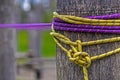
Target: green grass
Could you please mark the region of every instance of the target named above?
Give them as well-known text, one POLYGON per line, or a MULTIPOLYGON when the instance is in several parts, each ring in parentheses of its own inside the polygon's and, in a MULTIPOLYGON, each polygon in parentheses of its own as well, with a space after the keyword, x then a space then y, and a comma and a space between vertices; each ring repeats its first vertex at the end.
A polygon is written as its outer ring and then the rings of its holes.
MULTIPOLYGON (((51 32, 49 31, 45 31, 44 33, 43 31, 42 40, 42 50, 41 48, 42 52, 42 56, 45 57, 54 57, 55 56, 55 52, 56 48, 55 50, 55 44, 52 38, 49 33, 51 32)), ((18 51, 21 52, 27 52, 29 49, 29 33, 25 30, 21 30, 23 31, 19 31, 18 34, 18 51)))
POLYGON ((55 50, 56 52, 55 43, 53 40, 51 35, 50 37, 50 31, 45 31, 43 34, 42 41, 43 45, 42 43, 42 52, 44 57, 51 57, 55 56, 55 50))
MULTIPOLYGON (((51 32, 49 31, 44 31, 42 37, 42 50, 41 48, 42 52, 42 56, 45 57, 54 57, 55 55, 55 50, 56 52, 55 45, 55 44, 52 38, 49 33, 51 32)), ((17 37, 18 35, 17 39, 18 43, 18 46, 17 47, 19 52, 28 52, 29 50, 29 33, 25 30, 21 30, 20 32, 19 30, 17 37)), ((52 20, 53 15, 52 14, 53 11, 49 11, 44 14, 43 22, 51 22, 52 20)))
POLYGON ((17 38, 18 47, 17 45, 18 52, 27 52, 29 47, 29 36, 28 31, 24 30, 20 30, 18 33, 17 38))
POLYGON ((43 22, 52 22, 53 16, 53 11, 49 11, 44 14, 43 22))

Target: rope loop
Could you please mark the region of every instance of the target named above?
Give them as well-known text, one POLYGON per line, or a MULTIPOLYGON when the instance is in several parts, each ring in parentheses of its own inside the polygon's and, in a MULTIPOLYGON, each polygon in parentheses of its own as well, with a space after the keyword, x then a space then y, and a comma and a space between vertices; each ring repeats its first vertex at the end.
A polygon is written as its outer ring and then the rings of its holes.
POLYGON ((90 67, 91 63, 91 59, 89 54, 85 52, 78 52, 74 53, 72 57, 68 59, 71 61, 77 64, 82 67, 88 67, 86 68, 90 67))
POLYGON ((64 43, 64 44, 77 45, 76 42, 73 42, 68 38, 61 34, 54 32, 49 33, 56 38, 58 40, 64 43))
MULTIPOLYGON (((110 56, 114 54, 120 53, 120 48, 118 48, 114 50, 104 53, 103 53, 99 55, 91 56, 86 52, 82 51, 83 50, 82 47, 85 46, 95 45, 107 43, 113 42, 117 42, 120 41, 120 37, 110 38, 106 39, 102 39, 93 41, 84 42, 80 40, 76 40, 75 42, 63 35, 59 33, 58 33, 55 31, 53 26, 55 25, 52 25, 52 30, 51 35, 52 35, 54 40, 59 47, 67 54, 69 60, 73 62, 83 68, 84 80, 88 80, 88 72, 87 68, 89 68, 91 64, 91 62, 95 60, 102 59, 102 58, 110 56), (70 47, 68 48, 70 49, 67 48, 63 45, 61 44, 64 44, 70 47)), ((115 26, 120 26, 120 19, 115 20, 111 19, 110 20, 96 19, 91 19, 79 17, 66 15, 59 15, 58 13, 54 13, 54 17, 57 18, 58 18, 68 23, 77 24, 77 25, 80 24, 85 26, 86 24, 89 25, 87 24, 94 26, 103 26, 102 29, 105 25, 106 26, 110 27, 112 24, 113 28, 115 26)))

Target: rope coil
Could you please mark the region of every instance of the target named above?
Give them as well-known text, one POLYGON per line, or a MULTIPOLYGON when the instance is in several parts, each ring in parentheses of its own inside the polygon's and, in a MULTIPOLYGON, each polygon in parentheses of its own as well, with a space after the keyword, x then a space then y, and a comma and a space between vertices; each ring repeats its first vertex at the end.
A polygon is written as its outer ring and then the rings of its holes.
MULTIPOLYGON (((104 26, 102 25, 95 25, 91 24, 91 22, 90 22, 87 24, 72 24, 68 22, 66 22, 61 19, 60 19, 56 16, 54 19, 53 25, 54 23, 54 29, 57 30, 67 31, 78 32, 87 32, 88 34, 88 32, 92 33, 90 32, 95 33, 109 33, 120 34, 120 25, 116 26, 112 25, 109 26, 105 25, 104 26)), ((113 20, 119 20, 120 18, 118 17, 116 16, 118 15, 112 15, 112 17, 110 16, 103 16, 99 17, 101 16, 97 17, 98 16, 93 17, 85 17, 85 19, 88 18, 86 19, 90 18, 91 21, 93 21, 93 19, 98 20, 99 23, 101 19, 102 21, 103 19, 106 20, 106 24, 107 24, 109 18, 113 20)), ((72 19, 73 21, 77 21, 77 20, 72 19)), ((64 18, 64 16, 65 15, 62 15, 63 17, 60 18, 64 18)), ((66 18, 66 20, 69 20, 69 18, 66 18)), ((83 22, 81 21, 79 21, 79 22, 83 22)), ((115 24, 114 22, 113 24, 115 24)), ((119 15, 120 17, 120 14, 119 15)))
MULTIPOLYGON (((99 54, 101 55, 90 56, 89 53, 85 52, 82 51, 82 47, 85 46, 95 45, 107 43, 120 41, 120 37, 111 38, 98 40, 95 41, 83 42, 81 40, 77 40, 74 42, 70 40, 70 39, 63 35, 59 33, 55 32, 54 28, 53 27, 55 25, 52 25, 52 31, 50 34, 52 35, 54 40, 59 47, 65 52, 69 59, 69 60, 73 62, 81 67, 82 67, 84 76, 84 80, 88 80, 88 73, 87 68, 89 68, 91 64, 92 61, 104 58, 105 57, 112 56, 110 55, 116 54, 120 52, 120 48, 114 49, 116 50, 108 51, 110 52, 99 54), (62 43, 67 45, 71 48, 69 50, 67 49, 63 46, 62 45, 60 42, 62 42, 62 43)), ((56 13, 54 13, 54 17, 60 18, 61 19, 67 22, 75 24, 84 24, 99 25, 97 24, 102 25, 112 26, 111 25, 111 24, 115 26, 119 24, 120 26, 120 20, 106 20, 88 19, 79 17, 64 15, 59 15, 56 13), (108 22, 107 23, 107 24, 104 23, 108 22)))
POLYGON ((120 24, 120 19, 114 20, 111 19, 111 20, 95 19, 92 19, 79 17, 66 15, 59 15, 58 13, 54 12, 53 15, 54 13, 54 17, 56 17, 64 21, 74 24, 86 24, 95 25, 108 26, 112 26, 110 25, 115 26, 119 26, 120 24))

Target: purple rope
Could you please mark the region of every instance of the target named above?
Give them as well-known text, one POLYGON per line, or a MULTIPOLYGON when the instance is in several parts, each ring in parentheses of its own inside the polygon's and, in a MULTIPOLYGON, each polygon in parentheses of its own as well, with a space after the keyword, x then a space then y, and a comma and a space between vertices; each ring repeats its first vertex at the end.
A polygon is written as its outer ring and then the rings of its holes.
MULTIPOLYGON (((120 33, 120 26, 97 26, 87 25, 83 25, 71 24, 63 21, 57 18, 54 18, 54 22, 53 22, 55 30, 61 30, 72 31, 87 32, 94 32, 109 33, 120 33)), ((0 24, 0 28, 9 28, 24 29, 30 29, 43 30, 50 29, 50 27, 52 23, 34 23, 30 24, 0 24)), ((116 14, 107 15, 99 16, 94 16, 86 17, 84 18, 99 19, 119 19, 120 17, 120 13, 116 14)))
POLYGON ((98 16, 93 16, 87 17, 85 18, 96 19, 119 19, 120 17, 120 13, 115 14, 106 15, 98 16))
MULTIPOLYGON (((97 32, 102 33, 113 33, 120 34, 120 26, 100 26, 86 25, 82 24, 84 25, 80 25, 68 23, 57 18, 54 18, 54 29, 57 30, 71 31, 75 32, 73 31, 82 32, 94 32, 94 33, 96 32, 99 33, 97 32)), ((84 18, 98 19, 120 19, 120 13, 118 14, 105 15, 101 16, 94 16, 86 17, 84 18)))
MULTIPOLYGON (((120 13, 116 13, 118 14, 105 15, 99 16, 92 16, 84 17, 84 18, 97 19, 120 19, 120 13)), ((62 19, 54 18, 54 21, 61 22, 65 22, 61 20, 62 19)))
POLYGON ((32 23, 28 24, 0 24, 0 28, 10 28, 23 29, 40 29, 38 30, 50 29, 51 25, 51 23, 32 23))
POLYGON ((68 31, 77 32, 85 32, 98 33, 113 33, 120 34, 120 30, 106 30, 94 29, 86 29, 74 28, 70 28, 60 27, 56 27, 53 29, 58 30, 68 31))
POLYGON ((75 28, 86 29, 96 29, 109 30, 120 30, 120 26, 98 26, 86 25, 82 25, 72 24, 66 23, 54 22, 54 26, 61 27, 69 28, 67 27, 71 28, 75 28))
POLYGON ((54 22, 54 29, 57 30, 71 31, 76 32, 93 32, 94 33, 96 32, 99 33, 97 32, 102 33, 113 33, 120 34, 120 26, 99 26, 85 25, 79 25, 64 23, 60 23, 54 22))

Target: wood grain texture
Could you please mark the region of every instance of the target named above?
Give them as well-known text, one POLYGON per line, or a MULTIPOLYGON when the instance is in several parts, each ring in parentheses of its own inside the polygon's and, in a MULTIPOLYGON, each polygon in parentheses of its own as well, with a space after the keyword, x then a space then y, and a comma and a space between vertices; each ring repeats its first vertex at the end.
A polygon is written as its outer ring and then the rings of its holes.
MULTIPOLYGON (((83 16, 100 15, 107 14, 120 13, 120 0, 57 0, 57 9, 56 11, 61 14, 66 14, 79 16, 83 16)), ((103 59, 94 61, 91 66, 88 70, 89 78, 89 80, 120 80, 120 58, 120 54, 116 54, 116 55, 111 56, 103 59)), ((58 47, 57 48, 57 55, 56 57, 57 61, 56 66, 57 64, 57 80, 84 80, 83 78, 83 74, 81 68, 77 65, 76 65, 68 60, 65 53, 58 47)), ((76 41, 77 39, 81 39, 82 41, 86 41, 102 39, 114 37, 118 36, 120 35, 113 34, 109 34, 91 33, 81 33, 75 32, 57 31, 59 32, 70 38, 71 40, 76 41)), ((91 46, 83 47, 83 51, 87 52, 88 53, 92 56, 104 53, 115 49, 120 47, 120 42, 116 42, 112 43, 108 43, 99 45, 95 45, 91 46)))
MULTIPOLYGON (((15 36, 13 36, 14 31, 12 30, 14 29, 1 29, 0 27, 0 80, 16 80, 15 75, 16 71, 15 68, 16 70, 15 65, 15 60, 14 53, 15 49, 14 51, 14 45, 16 44, 12 44, 15 42, 13 42, 13 38, 15 38, 15 36)), ((13 23, 14 21, 14 10, 13 12, 14 8, 14 0, 0 0, 0 23, 4 24, 5 23, 13 23)))

